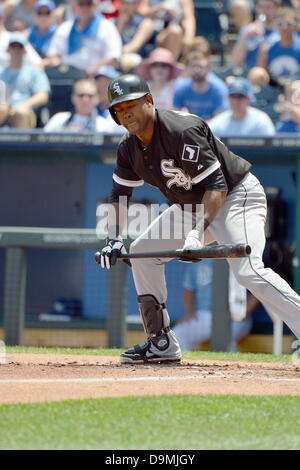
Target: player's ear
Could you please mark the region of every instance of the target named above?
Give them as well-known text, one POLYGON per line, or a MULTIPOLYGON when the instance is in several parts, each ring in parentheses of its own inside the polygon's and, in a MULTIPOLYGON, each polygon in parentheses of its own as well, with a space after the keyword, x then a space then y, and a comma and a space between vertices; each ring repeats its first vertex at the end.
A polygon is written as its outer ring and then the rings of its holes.
POLYGON ((151 94, 149 92, 145 97, 146 101, 149 103, 153 104, 153 99, 151 94))

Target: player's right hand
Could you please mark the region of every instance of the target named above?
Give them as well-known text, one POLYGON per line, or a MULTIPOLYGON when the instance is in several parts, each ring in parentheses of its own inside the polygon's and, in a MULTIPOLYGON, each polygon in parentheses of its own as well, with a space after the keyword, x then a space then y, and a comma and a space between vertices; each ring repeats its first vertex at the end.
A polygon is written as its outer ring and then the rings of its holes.
POLYGON ((120 254, 126 254, 127 252, 123 243, 121 236, 116 239, 112 239, 107 241, 107 245, 104 247, 100 253, 98 251, 95 255, 95 259, 96 263, 101 265, 102 268, 110 269, 116 263, 117 259, 120 254))

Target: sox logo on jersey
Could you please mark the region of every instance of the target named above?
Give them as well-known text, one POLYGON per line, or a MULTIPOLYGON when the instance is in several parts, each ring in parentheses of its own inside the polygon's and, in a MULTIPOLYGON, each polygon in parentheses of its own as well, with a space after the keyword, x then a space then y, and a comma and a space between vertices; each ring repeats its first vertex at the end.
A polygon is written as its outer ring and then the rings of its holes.
POLYGON ((183 187, 184 189, 189 190, 192 188, 192 178, 188 175, 181 169, 174 166, 174 159, 163 159, 161 162, 161 168, 163 175, 170 179, 166 182, 167 188, 171 188, 174 184, 179 187, 183 187))

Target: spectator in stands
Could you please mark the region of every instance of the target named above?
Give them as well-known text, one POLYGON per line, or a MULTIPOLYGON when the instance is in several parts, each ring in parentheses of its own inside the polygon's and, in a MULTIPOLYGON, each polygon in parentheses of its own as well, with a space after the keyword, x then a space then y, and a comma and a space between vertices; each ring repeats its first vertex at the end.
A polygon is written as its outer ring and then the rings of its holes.
POLYGON ((228 11, 232 18, 237 31, 240 31, 240 29, 248 24, 252 22, 252 12, 254 8, 253 0, 229 0, 228 5, 228 11))
POLYGON ((62 23, 55 32, 51 41, 44 63, 45 67, 51 66, 53 67, 62 64, 66 64, 85 71, 89 76, 93 76, 100 66, 105 65, 109 65, 116 66, 121 56, 121 50, 122 46, 120 36, 113 22, 104 18, 101 14, 97 13, 97 0, 76 0, 76 17, 74 21, 67 21, 62 23))
POLYGON ((209 74, 211 70, 209 58, 198 52, 191 52, 187 60, 188 73, 191 77, 179 81, 175 87, 173 104, 175 109, 181 110, 195 114, 207 120, 219 113, 229 108, 227 97, 228 93, 227 88, 217 82, 212 81, 209 74))
POLYGON ((182 74, 184 67, 183 65, 175 62, 172 52, 167 49, 161 48, 156 48, 150 54, 149 58, 143 60, 141 64, 137 68, 136 72, 146 80, 148 81, 150 89, 154 102, 156 108, 162 110, 173 109, 174 88, 175 88, 176 79, 182 74))
POLYGON ((22 128, 35 128, 37 121, 35 111, 47 104, 49 95, 50 87, 48 79, 43 70, 24 62, 24 56, 26 53, 25 47, 27 40, 22 33, 16 32, 11 34, 9 41, 8 50, 10 61, 8 67, 0 67, 0 80, 4 81, 7 87, 8 92, 10 109, 9 114, 10 123, 11 127, 22 128))
POLYGON ((34 21, 34 7, 37 0, 7 0, 4 5, 4 9, 5 25, 8 31, 24 31, 29 28, 33 25, 34 21))
POLYGON ((243 136, 247 137, 268 136, 274 135, 275 130, 272 122, 268 115, 263 111, 249 106, 252 99, 252 86, 244 77, 234 78, 228 88, 230 110, 225 111, 209 121, 209 125, 213 133, 220 137, 236 137, 243 136))
POLYGON ((108 96, 107 89, 108 91, 108 86, 112 79, 116 78, 119 74, 119 72, 111 66, 103 66, 95 73, 94 78, 96 83, 98 95, 98 100, 97 111, 99 115, 103 117, 108 121, 110 128, 110 132, 113 134, 122 134, 126 132, 125 128, 116 124, 116 123, 112 118, 110 113, 108 110, 108 96))
MULTIPOLYGON (((71 97, 71 101, 74 107, 74 112, 60 112, 51 117, 43 129, 48 132, 57 132, 100 133, 108 134, 111 133, 116 133, 116 125, 98 114, 96 106, 99 100, 95 80, 87 78, 75 81, 73 85, 73 89, 71 97)), ((119 133, 124 132, 120 128, 119 133)))
POLYGON ((280 104, 281 112, 279 120, 275 124, 275 128, 276 134, 287 133, 300 133, 300 81, 298 80, 293 82, 285 87, 285 95, 284 100, 279 103, 280 104))
POLYGON ((106 118, 110 115, 108 108, 108 95, 107 91, 108 89, 109 83, 119 75, 119 72, 112 66, 107 65, 99 68, 94 76, 96 83, 99 101, 97 106, 98 114, 106 118))
POLYGON ((256 17, 255 21, 241 28, 237 39, 232 51, 232 55, 231 60, 232 66, 242 66, 246 65, 248 69, 257 65, 257 57, 260 46, 266 41, 271 44, 275 42, 280 38, 275 23, 278 15, 278 11, 281 4, 281 0, 257 0, 255 6, 256 17))
MULTIPOLYGON (((180 344, 183 351, 188 351, 198 344, 210 340, 212 329, 212 288, 213 266, 213 260, 206 259, 199 263, 188 265, 184 276, 182 297, 185 311, 184 315, 177 323, 173 329, 180 344)), ((247 302, 247 290, 239 284, 229 270, 229 308, 232 320, 231 327, 232 340, 231 347, 232 352, 237 352, 237 343, 245 336, 250 333, 253 323, 251 315, 258 303, 252 295, 247 302)))
POLYGON ((255 66, 249 70, 247 77, 247 80, 253 85, 257 85, 266 86, 270 84, 270 77, 267 71, 267 70, 262 67, 255 66))
POLYGON ((53 12, 56 8, 55 3, 51 0, 39 0, 35 5, 34 25, 28 30, 28 39, 30 43, 33 47, 38 53, 41 57, 45 57, 48 48, 52 37, 57 28, 57 24, 56 24, 53 16, 53 12))
MULTIPOLYGON (((183 56, 180 61, 185 67, 185 68, 180 78, 186 78, 189 74, 189 70, 187 66, 187 62, 189 58, 191 52, 197 52, 202 53, 206 58, 210 59, 212 53, 209 41, 203 36, 196 36, 192 41, 190 45, 187 49, 188 53, 183 56)), ((225 82, 212 70, 209 71, 208 76, 210 82, 215 82, 219 87, 223 88, 226 95, 227 91, 227 87, 225 82)))
POLYGON ((281 84, 287 80, 295 80, 300 78, 300 37, 296 34, 299 26, 295 10, 288 7, 284 7, 279 10, 279 12, 276 24, 280 35, 280 39, 272 45, 264 44, 260 48, 258 60, 258 65, 265 68, 276 83, 281 84))
POLYGON ((59 24, 65 21, 72 21, 75 19, 76 15, 76 0, 67 0, 64 2, 59 4, 54 12, 54 16, 56 20, 56 23, 59 24))
POLYGON ((147 45, 153 34, 153 30, 152 19, 143 17, 139 14, 137 8, 138 0, 121 0, 119 10, 119 14, 117 18, 115 18, 115 23, 122 39, 122 49, 121 68, 124 73, 127 73, 135 68, 147 54, 147 45))
POLYGON ((4 81, 1 80, 0 83, 0 128, 4 128, 9 127, 9 109, 8 96, 7 87, 4 81))
POLYGON ((120 0, 100 0, 99 2, 98 11, 104 16, 108 19, 117 18, 119 14, 120 2, 120 0))
POLYGON ((153 19, 154 37, 154 42, 155 46, 169 49, 173 54, 176 61, 182 54, 186 54, 191 43, 196 33, 196 25, 193 0, 168 0, 164 1, 158 0, 141 0, 139 10, 142 15, 153 19))
POLYGON ((209 42, 205 37, 200 35, 201 36, 195 36, 190 43, 186 48, 186 50, 185 54, 181 57, 181 62, 185 63, 186 57, 188 57, 188 54, 193 51, 197 51, 203 53, 204 56, 210 57, 212 52, 211 47, 209 42))
MULTIPOLYGON (((7 31, 4 24, 3 11, 3 7, 0 3, 0 65, 3 66, 8 65, 9 62, 8 45, 11 32, 7 31)), ((32 64, 32 65, 36 65, 41 66, 41 59, 37 52, 36 52, 28 42, 25 46, 26 53, 25 57, 25 61, 32 64)))

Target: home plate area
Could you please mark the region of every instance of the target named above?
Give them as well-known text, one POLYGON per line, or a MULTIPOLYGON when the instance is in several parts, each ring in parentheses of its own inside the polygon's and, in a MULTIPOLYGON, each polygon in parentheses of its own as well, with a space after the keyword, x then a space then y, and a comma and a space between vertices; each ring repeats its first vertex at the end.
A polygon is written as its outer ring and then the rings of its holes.
POLYGON ((178 364, 163 364, 125 365, 119 363, 119 358, 114 356, 104 356, 80 355, 15 353, 6 355, 5 363, 0 364, 0 403, 19 403, 92 398, 148 395, 217 394, 270 395, 300 395, 300 364, 291 362, 287 363, 208 360, 183 360, 178 364))

